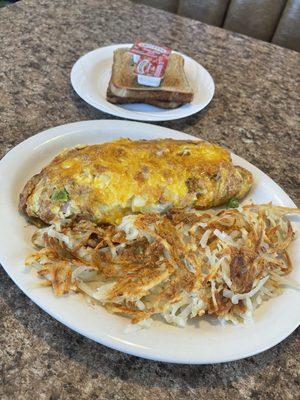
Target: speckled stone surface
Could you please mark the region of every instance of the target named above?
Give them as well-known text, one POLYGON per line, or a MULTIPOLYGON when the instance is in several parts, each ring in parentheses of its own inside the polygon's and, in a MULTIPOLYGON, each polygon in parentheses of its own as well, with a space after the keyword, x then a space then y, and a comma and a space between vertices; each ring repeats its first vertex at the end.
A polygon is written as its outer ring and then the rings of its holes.
MULTIPOLYGON (((71 0, 24 0, 0 10, 0 156, 29 136, 50 127, 69 122, 91 119, 114 118, 85 104, 72 90, 69 80, 70 69, 79 56, 100 46, 131 41, 138 37, 168 45, 189 55, 205 66, 211 72, 216 84, 215 97, 207 109, 189 118, 162 124, 226 146, 264 171, 283 187, 296 203, 300 206, 299 179, 299 84, 300 54, 272 45, 143 6, 132 5, 129 1, 71 0)), ((125 355, 92 342, 66 328, 39 309, 16 287, 4 271, 0 268, 0 399, 170 399, 299 399, 300 369, 300 337, 298 331, 271 350, 245 360, 212 366, 184 366, 152 362, 125 355)))

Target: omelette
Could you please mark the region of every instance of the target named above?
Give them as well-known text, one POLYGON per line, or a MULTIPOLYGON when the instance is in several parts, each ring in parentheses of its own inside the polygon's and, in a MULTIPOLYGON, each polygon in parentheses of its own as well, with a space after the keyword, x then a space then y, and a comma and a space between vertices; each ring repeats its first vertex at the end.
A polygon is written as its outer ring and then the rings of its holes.
POLYGON ((124 138, 109 142, 93 145, 84 145, 65 150, 53 159, 43 170, 28 181, 20 195, 19 209, 35 221, 49 224, 60 219, 83 219, 98 223, 118 224, 125 215, 136 213, 161 213, 172 207, 192 207, 198 209, 203 209, 224 204, 233 198, 240 199, 246 195, 252 186, 253 180, 251 173, 242 167, 233 165, 229 151, 217 145, 202 141, 175 140, 171 139, 143 140, 136 141, 124 138))

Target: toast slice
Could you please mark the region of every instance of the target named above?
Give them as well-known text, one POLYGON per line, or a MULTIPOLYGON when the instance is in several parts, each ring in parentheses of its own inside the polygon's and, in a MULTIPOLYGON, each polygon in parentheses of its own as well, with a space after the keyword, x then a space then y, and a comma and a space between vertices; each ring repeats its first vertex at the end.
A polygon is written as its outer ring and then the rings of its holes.
POLYGON ((107 100, 115 104, 134 103, 145 103, 154 105, 165 108, 175 108, 185 103, 191 102, 193 97, 193 93, 184 71, 184 61, 183 57, 177 54, 171 54, 169 60, 165 75, 161 82, 160 86, 156 88, 138 84, 134 70, 134 66, 131 54, 127 48, 120 48, 115 51, 113 61, 112 74, 107 91, 107 100))

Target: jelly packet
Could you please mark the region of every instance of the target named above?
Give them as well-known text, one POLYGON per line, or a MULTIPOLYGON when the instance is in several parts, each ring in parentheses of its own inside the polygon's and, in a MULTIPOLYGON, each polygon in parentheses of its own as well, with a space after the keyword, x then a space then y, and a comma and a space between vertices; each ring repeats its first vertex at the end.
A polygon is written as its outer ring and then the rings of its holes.
POLYGON ((157 87, 159 86, 166 70, 170 55, 172 50, 169 48, 141 42, 136 42, 130 50, 133 55, 134 67, 134 71, 137 76, 138 83, 143 85, 157 87))

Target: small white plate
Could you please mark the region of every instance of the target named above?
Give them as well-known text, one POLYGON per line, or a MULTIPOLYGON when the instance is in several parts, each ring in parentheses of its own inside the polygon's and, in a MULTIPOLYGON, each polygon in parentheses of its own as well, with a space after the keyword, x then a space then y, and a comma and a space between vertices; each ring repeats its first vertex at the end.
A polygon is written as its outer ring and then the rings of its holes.
MULTIPOLYGON (((195 139, 190 135, 158 126, 126 121, 101 120, 80 122, 56 127, 33 136, 12 149, 0 162, 0 239, 0 260, 6 271, 23 292, 45 311, 70 328, 95 341, 115 349, 138 356, 156 360, 179 363, 193 363, 198 364, 223 362, 242 358, 253 355, 269 348, 281 341, 297 328, 300 318, 300 293, 287 288, 282 295, 263 304, 256 312, 254 324, 249 326, 222 326, 214 319, 204 319, 191 322, 184 328, 175 327, 156 320, 150 329, 128 334, 124 331, 129 322, 126 318, 108 313, 102 306, 92 307, 79 295, 73 294, 59 298, 54 296, 50 288, 38 288, 33 285, 39 280, 33 273, 24 268, 24 259, 33 249, 30 238, 34 228, 26 223, 24 216, 18 214, 18 196, 27 180, 36 173, 64 148, 82 144, 90 144, 106 142, 121 137, 129 137, 133 139, 146 139, 170 137, 180 139, 195 139)), ((254 188, 248 197, 258 204, 271 201, 275 204, 295 207, 294 203, 276 183, 255 167, 238 156, 232 155, 234 164, 243 166, 252 172, 255 180, 254 188)), ((300 282, 300 238, 293 242, 290 252, 295 269, 290 276, 300 282)))
POLYGON ((191 58, 180 53, 184 57, 185 63, 185 71, 188 79, 194 91, 194 98, 192 102, 177 108, 169 110, 145 104, 130 104, 116 105, 111 103, 106 100, 106 92, 111 75, 111 71, 113 62, 113 53, 117 48, 126 47, 131 47, 133 44, 119 44, 100 48, 90 52, 79 58, 72 68, 71 75, 71 83, 74 89, 81 98, 91 105, 100 110, 115 116, 136 120, 145 121, 158 121, 173 120, 189 116, 203 109, 211 100, 214 94, 214 82, 211 76, 205 68, 191 58))

